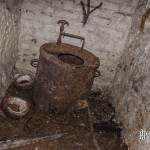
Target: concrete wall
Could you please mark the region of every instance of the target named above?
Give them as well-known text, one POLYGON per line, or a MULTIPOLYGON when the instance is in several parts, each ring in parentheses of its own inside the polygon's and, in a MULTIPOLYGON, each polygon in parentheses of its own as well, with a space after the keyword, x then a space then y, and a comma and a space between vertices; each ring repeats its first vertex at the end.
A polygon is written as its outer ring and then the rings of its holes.
POLYGON ((9 0, 3 1, 1 0, 0 3, 0 100, 3 95, 4 97, 5 92, 11 81, 11 79, 17 56, 18 39, 19 35, 18 36, 19 31, 19 27, 20 13, 19 8, 21 4, 21 1, 9 0))
MULTIPOLYGON (((128 35, 129 30, 131 25, 131 19, 135 9, 136 4, 138 0, 104 0, 102 8, 95 11, 90 17, 87 24, 83 27, 81 22, 83 16, 82 9, 80 5, 80 0, 67 0, 63 1, 59 0, 25 0, 22 7, 21 28, 21 32, 19 42, 19 59, 17 63, 17 68, 25 68, 30 70, 34 70, 30 65, 30 60, 33 58, 38 58, 38 54, 39 48, 43 43, 48 42, 55 42, 58 36, 59 32, 59 25, 57 25, 57 21, 61 19, 65 19, 70 22, 70 26, 65 28, 66 32, 67 32, 79 35, 85 37, 86 41, 85 48, 92 52, 100 58, 101 64, 100 71, 101 69, 102 76, 96 80, 94 87, 106 86, 110 84, 114 76, 116 66, 124 48, 128 35)), ((66 38, 62 40, 65 42, 74 44, 80 46, 81 44, 79 40, 73 40, 66 38)), ((100 1, 98 0, 91 0, 92 7, 98 5, 100 1)), ((83 1, 86 2, 86 0, 83 1)))
MULTIPOLYGON (((116 109, 116 113, 118 120, 122 122, 123 126, 123 134, 125 141, 129 146, 129 150, 150 150, 150 35, 150 14, 145 23, 145 27, 143 32, 140 32, 140 30, 142 15, 145 13, 146 9, 150 8, 147 4, 146 5, 147 0, 140 0, 138 5, 133 19, 132 26, 129 36, 127 46, 123 53, 116 71, 115 79, 114 79, 112 92, 114 99, 114 105, 116 109), (141 129, 145 130, 149 134, 144 140, 140 140, 139 137, 141 129)), ((143 137, 144 139, 144 134, 143 137)))

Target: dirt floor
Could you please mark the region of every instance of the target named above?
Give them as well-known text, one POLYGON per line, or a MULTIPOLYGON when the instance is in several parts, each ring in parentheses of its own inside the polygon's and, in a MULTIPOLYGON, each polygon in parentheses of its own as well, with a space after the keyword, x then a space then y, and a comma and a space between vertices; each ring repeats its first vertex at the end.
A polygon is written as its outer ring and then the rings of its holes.
MULTIPOLYGON (((4 149, 19 150, 81 150, 127 150, 127 146, 122 143, 120 136, 121 130, 120 126, 113 121, 115 112, 114 108, 111 105, 107 100, 111 98, 108 93, 106 89, 105 91, 91 92, 90 96, 86 99, 89 105, 72 112, 65 115, 59 115, 38 113, 34 111, 34 106, 32 109, 24 118, 18 119, 13 119, 9 117, 4 115, 2 111, 0 114, 0 146, 0 150, 4 149)), ((32 102, 32 89, 24 90, 18 89, 12 84, 8 90, 7 95, 19 96, 28 100, 32 102)))

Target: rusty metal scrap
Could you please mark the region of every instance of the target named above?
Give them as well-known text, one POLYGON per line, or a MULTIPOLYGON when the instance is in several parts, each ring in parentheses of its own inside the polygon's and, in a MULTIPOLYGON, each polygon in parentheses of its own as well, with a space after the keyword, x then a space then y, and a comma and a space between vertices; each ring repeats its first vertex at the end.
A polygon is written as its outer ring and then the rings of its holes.
POLYGON ((97 70, 100 65, 99 58, 95 56, 95 55, 84 49, 83 49, 85 41, 84 37, 67 33, 64 32, 64 26, 70 24, 65 20, 59 20, 57 24, 61 24, 60 29, 60 33, 56 43, 47 43, 41 46, 40 51, 40 56, 38 61, 36 59, 31 61, 31 66, 37 66, 36 62, 38 62, 38 66, 36 75, 35 79, 34 96, 34 100, 37 110, 44 112, 51 112, 62 113, 70 111, 76 106, 77 102, 83 95, 87 95, 91 89, 93 82, 94 78, 100 76, 100 72, 97 70), (80 39, 83 43, 81 48, 73 45, 62 43, 61 39, 63 35, 68 37, 80 39))
MULTIPOLYGON (((45 111, 49 112, 50 109, 60 113, 65 113, 63 112, 69 111, 74 107, 81 96, 87 94, 90 90, 92 86, 96 71, 99 66, 100 65, 99 60, 96 56, 89 52, 76 46, 71 45, 62 43, 61 45, 57 45, 56 43, 49 43, 41 46, 40 51, 40 56, 35 81, 34 99, 37 109, 38 110, 45 111)), ((98 75, 97 73, 96 76, 98 75)))
POLYGON ((64 32, 64 27, 65 25, 69 26, 69 23, 65 20, 60 20, 56 23, 59 24, 61 24, 60 28, 60 32, 59 36, 57 40, 57 44, 60 45, 62 40, 61 40, 63 32, 64 32))

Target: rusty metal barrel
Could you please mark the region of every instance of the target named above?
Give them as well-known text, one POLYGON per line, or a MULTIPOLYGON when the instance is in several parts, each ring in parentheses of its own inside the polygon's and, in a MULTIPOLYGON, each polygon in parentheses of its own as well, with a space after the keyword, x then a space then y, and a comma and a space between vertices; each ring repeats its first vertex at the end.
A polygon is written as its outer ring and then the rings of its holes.
MULTIPOLYGON (((82 48, 73 45, 62 43, 47 43, 41 46, 40 51, 40 56, 38 61, 38 65, 35 79, 34 96, 34 100, 37 110, 48 112, 63 113, 71 110, 76 104, 79 99, 84 95, 88 94, 91 89, 94 79, 97 75, 97 69, 100 65, 99 60, 95 55, 88 51, 82 48)), ((65 34, 65 36, 70 36, 70 34, 65 34)), ((80 38, 79 35, 75 38, 80 38)))

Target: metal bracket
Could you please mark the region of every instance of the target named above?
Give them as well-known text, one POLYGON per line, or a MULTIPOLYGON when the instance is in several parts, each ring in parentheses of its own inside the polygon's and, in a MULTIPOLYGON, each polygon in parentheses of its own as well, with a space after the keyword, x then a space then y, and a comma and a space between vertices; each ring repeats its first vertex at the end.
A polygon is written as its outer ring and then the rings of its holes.
POLYGON ((60 20, 59 19, 58 24, 61 24, 60 28, 60 32, 59 36, 57 40, 57 45, 60 45, 62 42, 62 35, 64 37, 65 36, 73 38, 80 39, 82 41, 82 45, 81 49, 83 49, 85 42, 85 38, 80 36, 67 33, 64 32, 64 27, 65 25, 69 26, 69 23, 65 20, 60 20))
POLYGON ((82 41, 82 45, 81 49, 85 48, 84 47, 85 42, 85 38, 80 36, 67 33, 62 33, 63 37, 65 36, 73 38, 80 39, 82 41))
POLYGON ((65 20, 60 20, 56 23, 59 24, 61 24, 60 28, 60 32, 59 36, 57 40, 57 44, 60 45, 62 40, 61 40, 63 32, 64 32, 64 27, 65 25, 69 26, 69 23, 65 20))
POLYGON ((30 64, 31 66, 36 68, 38 64, 38 59, 32 59, 30 62, 30 64))

